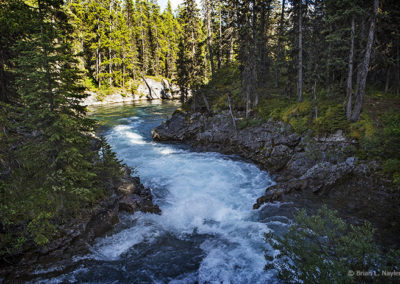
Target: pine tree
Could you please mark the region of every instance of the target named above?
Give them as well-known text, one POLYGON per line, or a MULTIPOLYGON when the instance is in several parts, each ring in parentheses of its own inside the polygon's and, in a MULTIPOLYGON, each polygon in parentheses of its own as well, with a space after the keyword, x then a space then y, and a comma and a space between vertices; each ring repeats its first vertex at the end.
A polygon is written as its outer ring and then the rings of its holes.
POLYGON ((149 41, 148 37, 149 23, 149 18, 148 5, 147 0, 136 0, 136 7, 138 23, 137 24, 136 37, 138 41, 139 59, 141 65, 141 69, 142 73, 147 74, 150 67, 149 64, 151 63, 150 52, 149 41))
POLYGON ((176 63, 178 48, 179 39, 182 32, 180 25, 177 19, 173 15, 170 1, 169 1, 166 9, 162 15, 162 22, 161 31, 162 35, 160 40, 161 54, 160 64, 163 71, 163 75, 168 78, 173 78, 176 74, 176 63))
MULTIPOLYGON (((72 27, 68 22, 68 17, 64 9, 62 0, 38 0, 35 7, 31 7, 31 25, 36 28, 17 44, 16 72, 18 76, 16 86, 24 109, 18 117, 23 140, 20 140, 20 147, 15 153, 19 166, 13 170, 9 179, 9 191, 4 195, 8 200, 24 193, 26 198, 13 206, 27 206, 23 216, 29 221, 28 230, 34 236, 37 243, 44 244, 49 236, 47 234, 51 228, 49 221, 52 217, 76 210, 89 201, 95 201, 104 189, 99 186, 99 180, 92 162, 96 152, 91 151, 91 138, 89 134, 93 129, 93 122, 85 117, 85 108, 80 105, 80 100, 84 98, 83 89, 80 85, 81 74, 78 68, 78 60, 72 49, 72 27)), ((10 210, 7 214, 7 219, 13 219, 12 214, 10 210)))
POLYGON ((182 26, 183 35, 182 36, 179 44, 179 48, 177 64, 178 74, 178 84, 181 90, 182 100, 187 100, 189 90, 197 87, 202 81, 201 67, 203 54, 201 51, 202 45, 201 47, 202 38, 201 23, 199 17, 199 11, 194 0, 188 0, 183 2, 183 8, 179 17, 180 22, 182 26))

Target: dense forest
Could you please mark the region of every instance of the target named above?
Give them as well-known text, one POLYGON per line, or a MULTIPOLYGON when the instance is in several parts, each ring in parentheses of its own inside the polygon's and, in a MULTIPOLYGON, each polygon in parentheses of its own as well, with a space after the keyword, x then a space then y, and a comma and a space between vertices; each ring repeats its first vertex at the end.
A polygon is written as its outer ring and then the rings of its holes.
POLYGON ((103 139, 98 152, 93 145, 96 122, 87 118, 87 108, 79 103, 88 91, 134 93, 143 77, 166 78, 179 87, 184 109, 209 112, 229 109, 235 116, 243 118, 237 126, 242 128, 271 118, 282 120, 301 133, 308 131, 321 135, 341 130, 361 144, 354 150, 360 157, 377 159, 383 163, 383 168, 395 184, 400 184, 400 93, 400 2, 396 0, 351 1, 347 0, 202 0, 200 4, 194 0, 186 0, 173 11, 170 1, 163 11, 155 0, 0 0, 0 256, 17 252, 27 240, 33 240, 39 245, 45 245, 56 231, 57 225, 90 208, 107 195, 112 179, 119 175, 120 162, 103 139))

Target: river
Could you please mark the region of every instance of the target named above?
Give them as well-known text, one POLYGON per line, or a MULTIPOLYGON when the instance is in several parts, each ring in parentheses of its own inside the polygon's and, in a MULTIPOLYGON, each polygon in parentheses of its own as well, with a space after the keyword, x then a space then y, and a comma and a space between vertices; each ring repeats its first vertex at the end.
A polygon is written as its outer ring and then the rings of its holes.
POLYGON ((88 255, 75 257, 69 269, 62 268, 63 274, 51 279, 40 279, 41 271, 37 271, 39 278, 34 283, 216 283, 266 283, 277 282, 274 270, 264 271, 265 262, 264 253, 275 254, 264 241, 264 233, 272 230, 278 233, 290 223, 289 217, 294 205, 282 203, 269 204, 258 210, 253 210, 252 206, 255 201, 273 182, 268 173, 236 156, 229 156, 211 152, 194 152, 184 145, 178 144, 154 143, 151 138, 151 130, 167 118, 180 105, 172 102, 153 102, 134 105, 120 105, 99 107, 90 115, 100 121, 100 132, 105 136, 120 159, 129 166, 134 167, 144 185, 151 188, 155 202, 161 207, 162 215, 140 213, 120 215, 121 222, 108 236, 97 239, 88 255))

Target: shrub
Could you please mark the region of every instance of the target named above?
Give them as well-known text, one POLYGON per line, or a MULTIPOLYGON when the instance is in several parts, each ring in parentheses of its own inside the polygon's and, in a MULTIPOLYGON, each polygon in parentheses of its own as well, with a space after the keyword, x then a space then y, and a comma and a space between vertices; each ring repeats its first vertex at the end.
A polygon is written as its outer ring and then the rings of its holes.
POLYGON ((383 165, 384 169, 384 172, 391 175, 393 180, 393 183, 397 185, 400 185, 400 159, 389 159, 385 161, 384 161, 383 165))
POLYGON ((386 114, 385 114, 382 120, 382 129, 378 132, 378 136, 381 143, 380 144, 382 147, 382 154, 387 158, 396 158, 400 159, 400 151, 399 153, 400 145, 400 112, 391 112, 386 114))
POLYGON ((284 122, 289 122, 291 118, 295 117, 306 116, 310 115, 311 111, 311 102, 309 101, 303 101, 303 102, 290 106, 284 111, 283 110, 282 117, 281 117, 284 122))
POLYGON ((349 136, 358 140, 359 140, 365 137, 369 138, 373 135, 375 130, 372 119, 367 115, 365 114, 361 114, 361 119, 357 122, 350 124, 349 129, 350 131, 349 136))
POLYGON ((270 98, 268 99, 261 99, 259 103, 256 110, 259 117, 264 120, 268 120, 269 118, 280 119, 282 111, 287 107, 288 103, 284 100, 281 99, 283 98, 270 98))
POLYGON ((349 126, 348 122, 346 118, 346 114, 343 105, 340 104, 332 107, 329 107, 323 115, 314 120, 314 128, 317 134, 329 133, 333 133, 340 129, 346 131, 347 131, 349 126))
POLYGON ((382 118, 380 122, 381 126, 372 135, 365 135, 360 139, 361 149, 361 154, 373 158, 379 159, 383 161, 384 171, 392 176, 392 178, 395 184, 400 185, 400 153, 398 149, 400 149, 400 113, 396 112, 387 112, 382 118))
POLYGON ((133 94, 135 94, 138 90, 140 83, 140 81, 138 80, 131 80, 128 84, 130 87, 130 92, 133 94))
POLYGON ((356 279, 351 276, 351 271, 375 271, 389 267, 390 271, 400 266, 398 257, 399 251, 392 251, 385 257, 374 242, 373 236, 375 231, 368 222, 360 226, 347 225, 342 219, 337 216, 337 211, 330 210, 325 205, 314 215, 310 216, 306 214, 305 210, 301 210, 295 217, 295 222, 282 237, 275 236, 271 233, 266 234, 266 242, 280 253, 274 258, 266 254, 267 265, 264 269, 277 269, 279 279, 292 282, 317 283, 353 283, 356 279))
POLYGON ((256 119, 249 118, 247 119, 242 119, 238 120, 237 127, 239 129, 243 129, 247 127, 251 127, 260 125, 261 123, 261 121, 256 119))
POLYGON ((87 89, 90 91, 96 92, 97 90, 96 84, 94 83, 93 79, 89 78, 90 77, 85 77, 83 80, 82 85, 87 89))
POLYGON ((307 116, 304 117, 292 118, 289 120, 289 123, 297 133, 302 133, 309 129, 310 124, 310 120, 309 117, 305 117, 307 116))

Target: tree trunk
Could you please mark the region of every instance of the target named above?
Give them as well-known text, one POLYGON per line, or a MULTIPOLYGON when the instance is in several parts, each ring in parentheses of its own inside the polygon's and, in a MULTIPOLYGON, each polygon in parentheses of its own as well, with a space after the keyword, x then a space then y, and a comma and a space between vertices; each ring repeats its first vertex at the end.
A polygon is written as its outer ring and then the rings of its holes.
POLYGON ((229 107, 230 113, 232 120, 233 125, 236 132, 237 132, 237 130, 235 118, 232 111, 231 103, 230 98, 228 93, 227 95, 227 99, 229 107))
POLYGON ((222 68, 221 67, 221 56, 222 56, 221 52, 221 48, 222 42, 221 44, 222 38, 222 10, 221 5, 220 3, 219 12, 219 29, 218 46, 218 56, 217 54, 218 69, 222 68))
POLYGON ((156 48, 156 74, 154 75, 158 76, 159 74, 160 63, 159 62, 159 55, 158 55, 160 47, 159 44, 158 34, 158 30, 156 27, 156 43, 157 41, 156 48))
POLYGON ((0 93, 0 101, 6 102, 8 101, 7 94, 6 80, 5 71, 4 54, 3 49, 0 49, 1 56, 0 57, 0 88, 1 86, 0 93))
POLYGON ((210 112, 210 107, 207 99, 203 92, 201 92, 202 97, 208 112, 210 112))
POLYGON ((149 91, 149 95, 150 99, 153 99, 153 94, 154 92, 151 87, 148 83, 144 76, 143 75, 142 73, 142 78, 146 85, 149 91))
MULTIPOLYGON (((99 70, 102 70, 100 69, 101 67, 101 53, 99 53, 99 70)), ((101 78, 99 75, 99 77, 98 84, 100 88, 101 86, 101 78)))
POLYGON ((298 102, 302 102, 303 96, 303 74, 302 70, 303 66, 303 56, 302 35, 302 1, 300 0, 299 3, 298 27, 299 25, 298 46, 299 50, 298 55, 298 79, 297 92, 298 102))
POLYGON ((96 79, 98 83, 99 81, 99 48, 97 48, 96 51, 96 79))
POLYGON ((246 118, 250 117, 249 116, 250 110, 250 106, 251 102, 250 99, 251 91, 251 87, 249 83, 246 86, 246 118))
MULTIPOLYGON (((122 83, 122 87, 125 88, 125 63, 123 63, 122 74, 122 78, 123 82, 122 83)), ((125 57, 123 57, 123 61, 125 62, 125 57)))
POLYGON ((192 97, 192 112, 196 112, 197 110, 197 92, 198 90, 196 89, 192 97))
MULTIPOLYGON (((109 85, 111 88, 112 84, 112 56, 111 47, 109 47, 109 85)), ((109 14, 110 20, 110 24, 109 29, 110 35, 111 37, 112 29, 112 20, 111 16, 112 10, 112 1, 110 1, 109 14)), ((109 38, 110 42, 112 41, 111 38, 109 38)))
POLYGON ((282 0, 282 6, 280 20, 278 37, 277 52, 276 62, 275 67, 275 87, 278 88, 278 80, 280 71, 280 67, 281 51, 281 45, 283 30, 284 14, 285 8, 285 4, 286 0, 282 0))
POLYGON ((317 119, 318 117, 318 105, 316 91, 317 84, 317 80, 315 78, 313 88, 313 93, 314 109, 314 119, 317 119))
MULTIPOLYGON (((330 73, 331 57, 332 43, 333 42, 329 41, 328 48, 328 55, 326 67, 326 72, 327 90, 328 96, 330 96, 331 86, 331 78, 330 73)), ((333 32, 332 31, 332 26, 330 23, 329 28, 329 33, 333 32)))
POLYGON ((400 87, 400 47, 399 49, 400 42, 398 38, 397 42, 397 46, 396 50, 397 54, 397 64, 396 81, 396 94, 399 95, 400 87))
POLYGON ((360 70, 359 68, 360 79, 360 83, 357 87, 355 103, 351 118, 351 121, 355 122, 359 120, 365 94, 365 90, 367 77, 371 54, 374 38, 375 29, 376 23, 376 17, 378 9, 379 4, 379 0, 374 0, 374 10, 370 25, 369 33, 363 61, 360 70))
MULTIPOLYGON (((256 7, 257 9, 257 4, 255 0, 253 0, 253 17, 252 22, 253 28, 252 26, 253 32, 253 54, 249 56, 251 56, 251 76, 255 82, 256 86, 252 88, 254 92, 254 98, 255 98, 253 103, 254 107, 257 106, 258 102, 258 93, 257 89, 258 85, 258 78, 257 78, 259 75, 257 71, 258 71, 260 63, 259 61, 260 59, 257 53, 258 45, 257 26, 258 28, 257 21, 257 14, 256 7)), ((250 82, 250 80, 248 80, 248 85, 250 82)))
POLYGON ((215 73, 214 61, 213 54, 212 42, 213 38, 212 39, 213 36, 211 24, 211 5, 210 0, 206 0, 205 3, 205 7, 206 11, 205 12, 206 16, 207 28, 208 40, 207 38, 209 52, 211 69, 212 73, 212 77, 214 77, 215 73))
POLYGON ((147 73, 147 64, 146 62, 147 58, 145 58, 145 42, 143 28, 144 30, 143 23, 143 18, 142 3, 139 3, 140 13, 140 20, 141 38, 141 42, 142 64, 142 72, 147 73))
POLYGON ((389 89, 390 81, 390 66, 387 67, 386 78, 385 87, 384 94, 388 94, 387 93, 389 89))
POLYGON ((257 78, 256 91, 256 96, 254 106, 257 106, 259 97, 258 98, 258 93, 263 89, 268 89, 269 60, 268 59, 267 44, 268 40, 266 34, 269 29, 269 21, 271 9, 271 5, 272 1, 263 1, 261 5, 261 9, 259 18, 260 23, 257 25, 259 26, 257 38, 257 50, 258 54, 255 66, 256 66, 256 74, 257 78))
POLYGON ((233 62, 234 48, 234 39, 233 35, 231 35, 230 40, 229 58, 229 63, 232 63, 233 62))
POLYGON ((347 103, 346 112, 347 118, 349 121, 351 117, 352 103, 352 98, 353 92, 352 87, 353 69, 354 51, 354 47, 355 27, 355 19, 353 15, 351 22, 351 42, 350 46, 349 63, 349 68, 347 82, 347 87, 346 91, 347 103))
POLYGON ((112 63, 111 63, 112 61, 111 48, 109 48, 109 85, 111 88, 112 84, 112 63))

